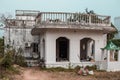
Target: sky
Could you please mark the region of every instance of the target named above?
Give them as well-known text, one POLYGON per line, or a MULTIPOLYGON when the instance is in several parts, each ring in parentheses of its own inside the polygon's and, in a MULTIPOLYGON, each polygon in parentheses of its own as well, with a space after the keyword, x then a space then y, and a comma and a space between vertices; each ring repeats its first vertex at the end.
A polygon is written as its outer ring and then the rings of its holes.
MULTIPOLYGON (((44 12, 50 12, 54 11, 53 12, 57 11, 62 12, 85 12, 85 9, 88 8, 88 10, 92 10, 96 13, 102 15, 106 15, 111 16, 111 20, 114 24, 114 18, 120 16, 120 9, 119 11, 120 5, 120 0, 0 0, 0 13, 9 13, 14 16, 15 14, 15 10, 38 10, 44 12)), ((0 36, 3 35, 3 32, 0 31, 0 36)))

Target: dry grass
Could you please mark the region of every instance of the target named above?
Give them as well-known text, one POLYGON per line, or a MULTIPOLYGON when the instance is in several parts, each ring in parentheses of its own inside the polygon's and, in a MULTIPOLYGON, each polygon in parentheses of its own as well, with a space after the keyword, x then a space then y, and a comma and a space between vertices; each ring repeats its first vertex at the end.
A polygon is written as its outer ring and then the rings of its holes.
POLYGON ((98 71, 100 72, 96 71, 95 70, 94 75, 89 75, 85 76, 79 75, 77 73, 70 71, 71 72, 67 71, 68 72, 62 71, 55 71, 41 70, 38 68, 24 68, 21 73, 21 75, 16 75, 15 79, 13 80, 120 80, 120 72, 102 72, 98 71))

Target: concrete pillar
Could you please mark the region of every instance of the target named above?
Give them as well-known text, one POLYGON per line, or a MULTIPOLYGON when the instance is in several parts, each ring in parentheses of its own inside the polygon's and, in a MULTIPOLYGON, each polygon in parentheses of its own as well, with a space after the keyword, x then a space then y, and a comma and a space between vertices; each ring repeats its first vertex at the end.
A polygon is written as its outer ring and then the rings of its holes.
POLYGON ((110 62, 110 50, 107 50, 107 62, 110 62))
POLYGON ((113 54, 113 60, 115 60, 115 56, 114 58, 115 54, 115 49, 112 54, 113 54))
POLYGON ((103 62, 104 58, 104 50, 101 50, 101 59, 103 62))
POLYGON ((120 49, 118 52, 118 60, 120 63, 120 49))
POLYGON ((89 26, 91 23, 91 15, 89 15, 89 26))
POLYGON ((107 50, 107 63, 106 70, 109 71, 109 67, 110 57, 110 50, 107 50))

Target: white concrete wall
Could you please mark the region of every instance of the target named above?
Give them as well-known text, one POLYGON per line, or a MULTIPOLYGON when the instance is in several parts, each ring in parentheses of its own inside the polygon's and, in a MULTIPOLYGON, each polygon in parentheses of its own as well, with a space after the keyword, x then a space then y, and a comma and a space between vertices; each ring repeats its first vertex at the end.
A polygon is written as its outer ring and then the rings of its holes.
POLYGON ((116 61, 107 63, 108 67, 107 65, 107 71, 120 71, 120 62, 118 61, 114 62, 116 61))
POLYGON ((104 34, 101 33, 103 32, 97 31, 79 31, 69 30, 71 31, 65 30, 50 30, 46 32, 46 43, 45 48, 46 48, 45 50, 46 54, 45 52, 46 56, 46 64, 48 67, 54 65, 55 67, 58 62, 56 62, 56 39, 60 37, 65 37, 69 39, 70 40, 69 47, 69 55, 70 63, 76 63, 76 64, 80 63, 80 60, 78 56, 80 56, 80 40, 86 37, 95 40, 95 60, 97 61, 101 59, 101 49, 99 48, 103 48, 105 45, 105 39, 106 41, 105 37, 106 38, 104 34))
POLYGON ((5 46, 9 45, 13 47, 13 49, 17 50, 16 51, 21 47, 23 50, 25 58, 26 57, 30 57, 32 55, 29 55, 33 52, 32 51, 31 49, 25 51, 25 43, 27 43, 31 45, 32 42, 38 42, 39 40, 38 36, 32 36, 31 33, 31 29, 29 28, 25 29, 27 28, 18 28, 12 27, 14 28, 9 28, 11 29, 7 28, 6 27, 4 35, 5 39, 4 37, 5 42, 5 46), (9 42, 9 38, 10 40, 10 45, 9 42))
POLYGON ((42 59, 43 57, 45 60, 45 44, 46 42, 45 37, 45 33, 41 34, 40 35, 40 49, 39 47, 40 51, 40 55, 42 59), (43 41, 44 41, 44 42, 43 43, 43 41))

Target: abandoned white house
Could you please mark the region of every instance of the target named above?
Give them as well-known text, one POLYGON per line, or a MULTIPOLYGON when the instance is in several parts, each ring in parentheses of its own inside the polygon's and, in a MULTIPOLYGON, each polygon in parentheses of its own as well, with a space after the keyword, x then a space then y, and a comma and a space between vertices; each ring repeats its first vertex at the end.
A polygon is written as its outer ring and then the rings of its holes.
POLYGON ((5 28, 5 45, 7 46, 8 44, 14 48, 16 51, 20 48, 22 49, 23 53, 23 55, 26 59, 26 61, 32 63, 34 66, 36 61, 37 63, 41 58, 45 60, 45 66, 48 67, 64 67, 66 68, 70 66, 73 67, 80 65, 86 66, 87 65, 95 65, 97 61, 101 60, 101 48, 105 47, 107 39, 107 34, 115 30, 112 26, 111 28, 110 16, 97 15, 93 14, 76 13, 56 12, 44 12, 25 10, 17 10, 16 13, 16 19, 8 19, 7 22, 8 23, 5 28))

